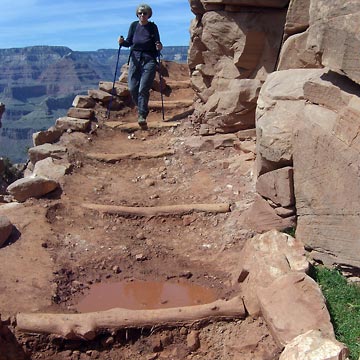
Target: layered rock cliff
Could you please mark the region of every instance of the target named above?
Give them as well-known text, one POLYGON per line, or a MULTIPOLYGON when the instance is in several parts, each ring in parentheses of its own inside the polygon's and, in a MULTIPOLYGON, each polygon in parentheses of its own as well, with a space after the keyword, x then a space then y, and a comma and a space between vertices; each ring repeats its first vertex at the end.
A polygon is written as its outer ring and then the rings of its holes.
MULTIPOLYGON (((358 138, 360 122, 360 17, 360 2, 351 0, 345 1, 305 0, 278 1, 190 0, 190 6, 196 17, 191 26, 191 43, 189 58, 193 87, 197 95, 195 119, 200 125, 201 133, 226 132, 256 126, 257 136, 257 190, 261 196, 256 203, 257 214, 266 212, 267 226, 284 226, 283 219, 289 219, 296 209, 297 221, 296 236, 308 245, 314 258, 329 265, 333 264, 354 271, 360 267, 360 231, 358 227, 360 210, 359 153, 358 138)), ((258 221, 248 218, 244 222, 245 226, 263 230, 258 221)))
MULTIPOLYGON (((6 104, 6 111, 3 117, 3 128, 0 134, 0 156, 7 156, 14 162, 24 162, 26 158, 26 148, 31 146, 31 137, 34 132, 46 129, 53 124, 56 118, 64 115, 70 106, 75 95, 86 92, 90 88, 96 86, 100 80, 112 80, 114 76, 114 71, 117 60, 117 49, 105 49, 84 52, 74 51, 67 47, 53 46, 35 46, 23 48, 0 49, 0 100, 6 104)), ((164 58, 171 60, 186 61, 187 47, 165 47, 163 51, 164 58)), ((128 50, 122 50, 119 57, 120 66, 128 60, 128 50)))

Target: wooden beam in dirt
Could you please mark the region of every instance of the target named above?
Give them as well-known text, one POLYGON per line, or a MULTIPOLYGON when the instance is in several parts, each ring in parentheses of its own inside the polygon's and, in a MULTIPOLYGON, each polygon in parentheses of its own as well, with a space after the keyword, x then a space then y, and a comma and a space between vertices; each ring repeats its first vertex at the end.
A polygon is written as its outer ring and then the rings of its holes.
POLYGON ((178 215, 182 215, 191 213, 195 212, 216 213, 226 213, 231 211, 230 204, 226 203, 212 204, 201 204, 169 205, 165 206, 143 207, 133 207, 110 205, 106 205, 85 203, 81 205, 88 209, 98 211, 103 213, 120 215, 127 216, 133 216, 146 217, 157 216, 178 215))
MULTIPOLYGON (((126 123, 119 121, 109 121, 105 122, 105 126, 106 126, 113 129, 119 129, 123 131, 129 131, 127 132, 133 131, 140 130, 139 124, 134 122, 132 123, 126 123)), ((150 121, 147 123, 147 127, 151 129, 157 129, 168 128, 177 127, 181 123, 177 121, 173 121, 159 122, 150 121)))
POLYGON ((156 151, 148 151, 141 153, 122 153, 118 154, 96 153, 90 153, 86 154, 87 158, 104 162, 110 163, 114 163, 122 160, 133 159, 131 160, 142 159, 149 159, 170 156, 175 154, 175 150, 160 150, 156 151))
POLYGON ((162 102, 157 100, 149 101, 149 108, 152 109, 161 109, 164 105, 164 109, 175 109, 188 107, 193 105, 194 101, 191 99, 186 99, 184 100, 169 100, 162 102))
POLYGON ((177 326, 199 322, 206 323, 217 320, 234 319, 240 319, 245 318, 246 314, 242 299, 239 296, 229 300, 219 300, 209 304, 184 307, 162 309, 144 310, 131 310, 120 308, 116 308, 107 311, 79 314, 19 313, 16 318, 18 330, 28 333, 40 333, 53 334, 68 339, 78 339, 93 340, 98 332, 106 330, 112 331, 124 328, 147 328, 156 327, 177 326))

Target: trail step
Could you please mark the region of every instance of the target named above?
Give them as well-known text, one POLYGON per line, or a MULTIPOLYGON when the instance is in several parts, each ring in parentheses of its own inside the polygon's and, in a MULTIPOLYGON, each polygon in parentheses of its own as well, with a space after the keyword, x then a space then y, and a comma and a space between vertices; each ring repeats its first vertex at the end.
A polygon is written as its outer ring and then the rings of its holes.
POLYGON ((124 215, 124 216, 128 215, 144 217, 158 216, 175 215, 183 215, 192 213, 196 212, 213 213, 226 213, 231 211, 230 204, 228 203, 206 204, 190 204, 170 205, 150 207, 131 207, 123 206, 107 205, 84 203, 86 204, 82 204, 83 207, 88 209, 97 211, 108 214, 124 215))
POLYGON ((122 160, 133 159, 133 160, 140 159, 149 159, 163 157, 172 155, 176 154, 174 150, 158 150, 156 151, 148 151, 145 153, 135 153, 131 152, 127 153, 112 154, 104 153, 90 153, 86 154, 87 158, 104 162, 109 163, 114 163, 122 160))
POLYGON ((186 89, 191 88, 191 83, 190 79, 188 80, 172 80, 166 79, 166 85, 167 85, 173 90, 182 89, 186 89))
MULTIPOLYGON (((192 106, 194 102, 192 99, 185 99, 183 100, 171 100, 165 101, 163 102, 164 108, 165 109, 169 109, 167 110, 174 109, 183 108, 192 106)), ((149 108, 159 110, 157 109, 162 109, 162 101, 156 100, 151 100, 153 101, 149 101, 149 108)))
MULTIPOLYGON (((132 122, 134 123, 127 123, 119 121, 106 121, 104 125, 110 128, 115 129, 119 129, 125 131, 132 131, 139 130, 140 128, 138 124, 139 123, 132 122)), ((157 122, 150 121, 147 123, 147 127, 153 129, 169 128, 173 127, 177 127, 181 123, 177 121, 157 122)))

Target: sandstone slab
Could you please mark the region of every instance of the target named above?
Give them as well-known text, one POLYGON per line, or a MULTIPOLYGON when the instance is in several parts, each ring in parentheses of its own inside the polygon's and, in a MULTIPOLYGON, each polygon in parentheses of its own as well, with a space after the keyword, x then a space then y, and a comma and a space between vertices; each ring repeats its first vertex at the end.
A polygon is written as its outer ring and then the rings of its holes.
POLYGON ((88 91, 88 95, 94 99, 95 101, 99 101, 103 103, 107 103, 111 101, 112 97, 112 95, 107 92, 102 90, 91 89, 89 90, 88 91))
POLYGON ((260 313, 260 304, 258 300, 257 289, 268 286, 276 279, 290 272, 294 271, 303 273, 309 270, 309 262, 306 260, 304 246, 300 241, 288 235, 274 230, 265 233, 248 240, 241 252, 240 261, 240 271, 236 280, 240 282, 245 306, 248 312, 252 316, 258 316, 260 313))
POLYGON ((264 174, 259 177, 256 184, 256 189, 259 194, 265 198, 269 199, 278 205, 282 207, 286 207, 294 205, 295 201, 294 193, 293 176, 293 167, 285 167, 264 174))
POLYGON ((239 223, 246 229, 254 231, 258 233, 262 233, 274 229, 280 230, 284 230, 288 228, 294 227, 296 223, 296 219, 293 217, 284 218, 276 214, 276 212, 272 206, 263 198, 261 196, 257 195, 251 207, 240 215, 239 223))
POLYGON ((330 320, 330 316, 327 310, 325 300, 319 287, 314 280, 304 273, 297 272, 293 272, 280 277, 267 287, 258 289, 258 296, 262 314, 275 340, 282 346, 286 346, 298 336, 310 330, 319 330, 327 337, 331 339, 335 339, 334 331, 330 320))
POLYGON ((358 169, 360 165, 359 158, 360 148, 356 140, 360 127, 360 119, 359 115, 353 118, 339 116, 335 129, 338 129, 338 134, 334 137, 334 132, 313 123, 309 123, 298 129, 294 138, 294 164, 295 174, 294 179, 296 202, 298 217, 298 224, 296 236, 313 249, 319 250, 326 255, 330 263, 345 264, 360 267, 360 230, 358 225, 360 221, 360 193, 358 169))
POLYGON ((94 110, 92 109, 80 108, 72 107, 68 109, 67 116, 73 118, 82 119, 86 119, 90 120, 94 119, 94 110))
POLYGON ((37 161, 50 157, 58 158, 58 159, 62 158, 66 155, 67 149, 66 147, 53 144, 50 144, 46 143, 41 145, 33 147, 28 150, 29 158, 32 164, 36 164, 37 161))
POLYGON ((108 93, 121 97, 128 97, 130 96, 130 92, 128 86, 124 83, 123 82, 115 81, 114 88, 113 90, 113 82, 102 81, 100 82, 99 83, 99 89, 108 93))
POLYGON ((86 132, 88 129, 90 125, 90 120, 88 119, 75 118, 67 116, 66 117, 62 117, 56 120, 56 122, 55 126, 60 129, 65 130, 70 130, 75 131, 86 132))

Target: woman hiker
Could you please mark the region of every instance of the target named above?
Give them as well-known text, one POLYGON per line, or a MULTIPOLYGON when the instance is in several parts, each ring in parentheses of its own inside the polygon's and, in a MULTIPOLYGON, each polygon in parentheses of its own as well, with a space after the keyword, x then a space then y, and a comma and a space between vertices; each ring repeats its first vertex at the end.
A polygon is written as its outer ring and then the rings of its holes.
POLYGON ((152 14, 152 10, 150 6, 146 4, 140 4, 136 10, 136 15, 139 20, 132 23, 129 29, 128 35, 125 40, 121 35, 118 40, 120 46, 131 47, 129 59, 128 84, 131 96, 138 109, 138 122, 141 128, 147 128, 146 118, 149 112, 148 105, 151 87, 155 77, 157 64, 157 57, 158 53, 163 47, 161 43, 158 29, 155 23, 148 21, 152 14))

